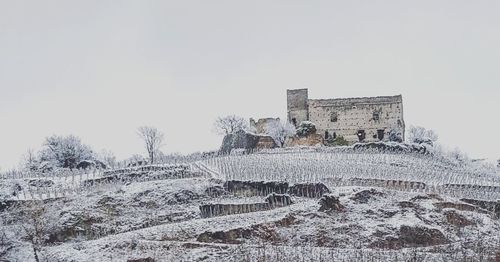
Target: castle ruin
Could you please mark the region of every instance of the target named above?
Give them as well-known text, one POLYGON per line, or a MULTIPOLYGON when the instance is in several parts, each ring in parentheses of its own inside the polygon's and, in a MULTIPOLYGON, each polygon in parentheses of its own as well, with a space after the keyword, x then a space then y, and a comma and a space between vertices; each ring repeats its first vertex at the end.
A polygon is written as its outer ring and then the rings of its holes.
POLYGON ((350 143, 362 142, 389 141, 389 132, 398 132, 404 141, 405 123, 404 125, 402 95, 392 96, 366 97, 356 98, 320 99, 308 99, 308 89, 296 89, 294 90, 287 90, 287 100, 288 120, 297 127, 302 121, 309 121, 315 124, 318 133, 322 135, 326 139, 334 139, 341 136, 350 143))

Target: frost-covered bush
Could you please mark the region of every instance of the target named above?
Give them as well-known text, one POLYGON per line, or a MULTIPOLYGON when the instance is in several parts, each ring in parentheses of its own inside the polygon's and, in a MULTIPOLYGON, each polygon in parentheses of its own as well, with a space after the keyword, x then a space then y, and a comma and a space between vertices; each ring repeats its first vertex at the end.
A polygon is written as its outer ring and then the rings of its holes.
POLYGON ((50 137, 47 137, 44 144, 42 149, 39 153, 39 160, 41 163, 45 162, 52 163, 55 167, 70 168, 75 168, 80 161, 87 160, 94 160, 94 154, 92 150, 89 146, 82 144, 81 140, 78 137, 71 135, 65 137, 61 136, 54 135, 50 137))
POLYGON ((296 131, 297 135, 300 136, 308 136, 308 135, 316 133, 316 129, 317 131, 315 124, 309 121, 305 121, 301 122, 296 131))
POLYGON ((336 138, 330 137, 325 141, 327 146, 347 146, 349 144, 347 140, 342 136, 337 136, 336 138))
POLYGON ((432 130, 426 129, 422 127, 416 126, 409 126, 407 138, 408 142, 412 143, 433 145, 438 139, 438 135, 432 130))
POLYGON ((391 129, 389 132, 389 141, 392 142, 396 142, 401 143, 403 142, 402 133, 395 129, 391 129))

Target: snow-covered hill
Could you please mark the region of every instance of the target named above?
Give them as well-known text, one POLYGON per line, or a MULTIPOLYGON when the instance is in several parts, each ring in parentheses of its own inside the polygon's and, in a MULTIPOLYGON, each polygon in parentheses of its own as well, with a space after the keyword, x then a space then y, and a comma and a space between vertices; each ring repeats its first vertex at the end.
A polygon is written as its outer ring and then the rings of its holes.
POLYGON ((35 251, 41 261, 404 261, 483 261, 494 260, 500 247, 500 207, 498 185, 498 174, 482 167, 462 166, 427 155, 408 153, 357 152, 346 150, 303 149, 290 151, 278 150, 258 154, 216 157, 192 164, 160 168, 144 167, 104 173, 88 178, 76 177, 73 182, 62 183, 50 177, 42 178, 56 182, 29 183, 36 178, 1 179, 0 185, 2 190, 0 246, 0 261, 35 261, 35 251), (73 185, 67 193, 59 193, 69 185, 73 185))

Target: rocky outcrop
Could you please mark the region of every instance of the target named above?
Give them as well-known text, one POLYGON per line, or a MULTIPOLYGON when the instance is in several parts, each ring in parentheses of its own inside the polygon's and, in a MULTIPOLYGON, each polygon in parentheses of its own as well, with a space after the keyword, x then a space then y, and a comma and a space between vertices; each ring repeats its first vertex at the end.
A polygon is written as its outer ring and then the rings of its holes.
POLYGON ((382 240, 376 241, 369 246, 372 248, 397 249, 415 247, 426 247, 436 245, 441 245, 449 243, 449 241, 441 231, 437 229, 420 226, 414 226, 402 225, 399 229, 396 236, 389 236, 382 240))
POLYGON ((288 137, 285 141, 284 145, 285 147, 304 146, 318 146, 323 145, 324 141, 324 137, 318 134, 309 134, 311 135, 303 136, 296 136, 288 137))
POLYGON ((250 151, 256 149, 265 149, 276 148, 277 146, 273 138, 267 135, 259 134, 254 134, 243 131, 239 131, 233 134, 227 134, 223 139, 222 145, 220 150, 222 154, 226 154, 230 153, 234 149, 244 149, 250 151))
POLYGON ((324 140, 323 136, 316 133, 316 128, 314 123, 308 121, 304 121, 297 127, 296 136, 290 136, 286 138, 284 143, 284 147, 305 146, 318 146, 324 144, 324 140))
POLYGON ((371 199, 373 199, 377 197, 381 197, 385 195, 384 193, 372 188, 371 189, 363 190, 354 194, 350 199, 360 204, 364 204, 368 203, 371 199))
POLYGON ((324 212, 339 211, 343 211, 345 207, 341 204, 339 198, 333 195, 324 195, 320 200, 320 207, 319 211, 324 212))

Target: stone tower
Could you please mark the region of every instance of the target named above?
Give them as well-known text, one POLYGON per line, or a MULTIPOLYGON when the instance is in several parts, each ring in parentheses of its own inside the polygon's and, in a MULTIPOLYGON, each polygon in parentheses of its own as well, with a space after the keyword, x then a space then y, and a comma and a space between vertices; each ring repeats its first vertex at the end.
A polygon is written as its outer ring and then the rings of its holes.
POLYGON ((288 121, 292 123, 297 127, 302 121, 307 121, 309 118, 308 92, 308 89, 296 89, 294 90, 287 90, 287 105, 288 121))

